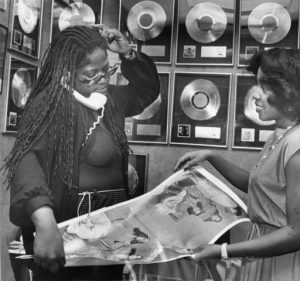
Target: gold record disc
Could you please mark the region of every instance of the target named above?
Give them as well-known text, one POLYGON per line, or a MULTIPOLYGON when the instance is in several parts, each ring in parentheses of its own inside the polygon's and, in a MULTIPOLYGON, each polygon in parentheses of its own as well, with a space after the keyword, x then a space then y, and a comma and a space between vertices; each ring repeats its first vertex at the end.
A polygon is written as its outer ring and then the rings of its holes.
POLYGON ((25 0, 19 0, 17 9, 17 13, 20 25, 23 31, 27 33, 28 34, 32 33, 35 28, 37 24, 38 18, 38 13, 37 6, 32 4, 35 4, 30 2, 32 2, 33 1, 25 0))
POLYGON ((259 117, 259 115, 256 110, 255 99, 254 101, 253 95, 258 91, 262 91, 262 89, 257 86, 254 86, 250 88, 247 93, 244 102, 244 113, 247 118, 251 121, 259 125, 264 126, 269 126, 275 124, 275 120, 265 121, 261 120, 259 117))
POLYGON ((59 30, 61 31, 70 26, 81 25, 90 25, 95 24, 95 15, 91 7, 88 5, 84 3, 80 2, 75 2, 70 4, 65 8, 63 9, 59 16, 58 22, 59 30))
POLYGON ((137 39, 141 41, 146 41, 155 38, 160 35, 165 26, 167 18, 166 14, 164 10, 158 3, 151 1, 141 1, 132 7, 128 14, 127 21, 127 25, 128 29, 133 36, 137 39))
POLYGON ((250 14, 248 18, 248 28, 250 33, 254 39, 261 43, 266 44, 273 44, 278 42, 285 38, 289 31, 291 26, 291 18, 288 11, 282 6, 280 4, 268 2, 258 5, 250 14))
POLYGON ((194 120, 207 120, 215 117, 219 109, 220 105, 220 96, 219 91, 215 84, 208 80, 201 79, 197 79, 186 85, 182 92, 180 99, 180 104, 182 109, 187 116, 194 120))
POLYGON ((138 115, 132 117, 135 119, 138 120, 146 120, 152 118, 155 114, 160 108, 162 100, 161 97, 161 95, 159 95, 157 99, 154 102, 144 109, 142 113, 138 115))
POLYGON ((17 107, 22 109, 24 108, 31 91, 32 83, 30 75, 27 69, 25 68, 19 68, 14 74, 12 80, 12 85, 11 89, 12 95, 12 99, 14 103, 17 107))
POLYGON ((212 3, 207 2, 203 2, 198 4, 191 9, 190 10, 187 15, 185 23, 187 31, 191 38, 198 42, 203 43, 210 43, 215 41, 222 36, 226 29, 227 23, 227 17, 224 11, 219 5, 212 3))

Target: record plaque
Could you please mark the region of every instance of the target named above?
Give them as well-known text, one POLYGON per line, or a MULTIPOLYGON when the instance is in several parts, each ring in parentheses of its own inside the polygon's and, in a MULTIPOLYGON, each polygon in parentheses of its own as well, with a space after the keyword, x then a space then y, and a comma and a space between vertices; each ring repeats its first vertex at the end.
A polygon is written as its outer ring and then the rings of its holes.
POLYGON ((52 10, 52 33, 51 40, 57 36, 61 31, 70 26, 79 25, 85 25, 100 24, 100 18, 102 6, 102 0, 96 1, 82 0, 84 1, 74 0, 76 1, 66 0, 54 0, 52 10))
POLYGON ((12 35, 11 38, 10 47, 15 50, 21 53, 35 58, 39 58, 40 45, 41 29, 43 2, 42 0, 30 1, 32 0, 14 0, 13 17, 12 35))
POLYGON ((11 56, 10 57, 10 67, 9 80, 8 97, 6 109, 6 113, 5 132, 17 132, 19 125, 21 116, 28 98, 31 92, 33 84, 37 78, 38 67, 36 66, 11 56))
MULTIPOLYGON (((168 114, 169 94, 169 90, 170 76, 169 72, 159 72, 160 86, 160 93, 156 100, 151 104, 147 107, 139 114, 125 119, 125 131, 127 138, 130 143, 157 143, 166 144, 168 136, 167 137, 168 129, 168 114)), ((117 73, 116 80, 116 85, 126 85, 128 82, 121 73, 117 73)))
POLYGON ((174 144, 193 145, 207 146, 226 147, 228 136, 228 114, 229 96, 231 85, 231 75, 227 74, 182 72, 175 72, 174 93, 172 108, 172 115, 170 143, 174 144))
POLYGON ((255 102, 254 97, 259 94, 262 90, 261 88, 257 86, 257 81, 253 75, 237 75, 236 80, 235 102, 234 123, 234 131, 233 133, 234 137, 233 148, 248 149, 261 149, 269 135, 273 132, 275 124, 275 120, 261 120, 256 110, 255 102))
POLYGON ((178 23, 177 46, 177 51, 176 64, 193 64, 197 65, 201 64, 210 65, 218 64, 219 65, 232 65, 233 61, 233 48, 235 17, 235 0, 231 0, 224 2, 216 0, 211 1, 199 0, 195 0, 191 1, 178 1, 178 23), (195 55, 187 55, 187 50, 192 50, 195 55))
POLYGON ((268 1, 259 0, 261 1, 241 1, 240 9, 239 34, 239 66, 245 66, 254 53, 269 48, 279 47, 280 48, 298 48, 298 42, 299 6, 299 1, 280 0, 268 1))
POLYGON ((138 50, 143 52, 150 56, 157 63, 171 63, 171 52, 174 11, 175 0, 145 0, 141 1, 137 0, 121 0, 121 9, 120 30, 128 39, 131 44, 136 44, 138 50))

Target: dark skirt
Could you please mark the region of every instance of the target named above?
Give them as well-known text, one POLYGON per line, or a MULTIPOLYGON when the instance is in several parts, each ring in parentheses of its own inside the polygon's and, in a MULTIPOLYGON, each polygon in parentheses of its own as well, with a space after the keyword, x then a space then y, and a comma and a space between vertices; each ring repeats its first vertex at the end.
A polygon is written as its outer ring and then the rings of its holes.
MULTIPOLYGON (((64 267, 61 271, 56 274, 52 274, 49 272, 35 266, 34 262, 30 262, 28 266, 30 270, 30 274, 32 275, 32 281, 66 281, 64 280, 73 281, 84 281, 88 280, 111 281, 123 281, 123 271, 124 265, 100 266, 67 267, 64 267)), ((126 200, 126 195, 125 191, 122 187, 121 189, 111 190, 106 190, 99 192, 86 192, 78 194, 78 214, 81 215, 85 214, 91 211, 97 210, 103 207, 107 207, 124 201, 126 200)))

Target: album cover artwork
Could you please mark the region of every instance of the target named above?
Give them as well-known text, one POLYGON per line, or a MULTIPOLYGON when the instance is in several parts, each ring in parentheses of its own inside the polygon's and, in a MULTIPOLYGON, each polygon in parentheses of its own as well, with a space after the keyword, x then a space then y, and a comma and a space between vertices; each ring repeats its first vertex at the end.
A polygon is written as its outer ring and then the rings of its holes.
MULTIPOLYGON (((160 93, 157 99, 139 114, 125 119, 125 131, 127 138, 130 143, 156 143, 165 144, 167 143, 168 125, 168 114, 169 94, 170 72, 159 72, 160 86, 160 93)), ((119 71, 116 76, 116 85, 126 85, 128 82, 119 71)))
POLYGON ((82 0, 84 1, 76 0, 75 1, 69 0, 54 0, 52 10, 52 33, 51 40, 55 38, 61 31, 70 26, 79 25, 83 25, 100 24, 100 20, 102 4, 102 0, 95 1, 91 0, 82 0))
POLYGON ((268 1, 259 0, 257 1, 241 1, 240 10, 239 31, 240 29, 239 46, 239 65, 243 66, 247 65, 247 62, 252 56, 256 52, 270 48, 278 47, 283 48, 298 48, 298 36, 299 32, 298 28, 299 22, 299 1, 280 0, 268 1))
POLYGON ((41 27, 42 18, 43 2, 42 0, 31 1, 25 0, 14 0, 13 7, 13 20, 12 33, 10 45, 12 49, 24 54, 35 58, 39 58, 40 45, 41 27))
POLYGON ((257 86, 257 81, 253 75, 237 75, 236 78, 235 109, 234 116, 234 131, 233 133, 234 137, 233 148, 250 149, 261 149, 265 143, 268 137, 272 134, 275 127, 275 120, 264 121, 259 118, 259 115, 256 111, 255 101, 254 96, 258 94, 258 92, 263 90, 257 86))
POLYGON ((233 61, 233 45, 235 29, 235 0, 230 0, 222 2, 217 0, 210 1, 200 0, 193 0, 191 1, 178 1, 178 23, 176 64, 192 64, 196 65, 209 64, 232 65, 233 61))
POLYGON ((9 81, 8 96, 6 108, 6 119, 4 131, 7 132, 17 132, 19 127, 20 119, 24 109, 26 103, 31 91, 34 82, 36 81, 38 72, 38 67, 11 56, 10 57, 10 70, 9 81))
POLYGON ((156 0, 150 1, 128 0, 121 0, 121 7, 120 30, 126 36, 130 43, 137 45, 137 49, 149 55, 157 63, 163 63, 170 64, 171 62, 172 39, 174 14, 174 8, 175 0, 156 0))
POLYGON ((226 147, 228 136, 229 95, 231 86, 231 74, 203 73, 197 73, 175 72, 174 93, 172 108, 171 134, 170 143, 177 144, 193 145, 226 147))

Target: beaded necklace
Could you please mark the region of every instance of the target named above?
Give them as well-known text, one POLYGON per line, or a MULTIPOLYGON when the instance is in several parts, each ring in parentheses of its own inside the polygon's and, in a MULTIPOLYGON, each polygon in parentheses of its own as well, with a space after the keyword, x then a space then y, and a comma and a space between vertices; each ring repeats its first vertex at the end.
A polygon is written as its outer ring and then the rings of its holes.
MULTIPOLYGON (((296 120, 291 123, 282 133, 282 134, 277 137, 276 140, 271 143, 266 150, 266 152, 260 159, 254 167, 254 169, 258 169, 256 168, 261 165, 261 163, 265 161, 265 159, 269 157, 269 156, 276 147, 278 143, 282 140, 289 130, 295 126, 298 122, 297 118, 296 120)), ((275 133, 274 136, 275 138, 275 133)))

